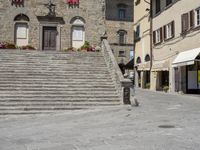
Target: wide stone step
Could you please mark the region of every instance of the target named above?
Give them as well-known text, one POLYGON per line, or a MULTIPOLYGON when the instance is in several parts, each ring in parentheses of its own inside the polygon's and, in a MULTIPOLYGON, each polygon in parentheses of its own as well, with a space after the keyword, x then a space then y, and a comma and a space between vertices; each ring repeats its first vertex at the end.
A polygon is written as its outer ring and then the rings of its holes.
POLYGON ((112 87, 113 86, 107 87, 95 87, 95 88, 91 86, 92 87, 84 87, 80 88, 79 86, 71 88, 60 86, 54 87, 56 86, 50 86, 46 87, 44 86, 38 87, 26 86, 28 87, 21 86, 17 86, 13 85, 15 86, 1 87, 0 85, 0 92, 3 91, 87 91, 91 90, 96 91, 116 91, 114 86, 112 87))
POLYGON ((16 99, 34 99, 32 98, 37 99, 43 99, 43 98, 52 100, 61 99, 61 98, 64 99, 76 98, 77 99, 82 98, 86 98, 90 99, 91 97, 91 99, 96 98, 100 99, 103 98, 101 99, 108 98, 117 98, 118 96, 117 94, 109 95, 101 94, 99 95, 95 94, 97 95, 90 94, 92 95, 81 94, 73 95, 75 94, 69 95, 60 95, 56 94, 52 95, 26 95, 20 94, 16 95, 4 94, 5 95, 0 95, 0 100, 13 99, 13 98, 16 99))
POLYGON ((98 101, 96 102, 101 101, 103 102, 108 101, 119 101, 119 97, 116 95, 114 96, 109 96, 105 97, 101 96, 97 97, 77 97, 79 98, 75 97, 52 97, 54 98, 50 97, 26 97, 28 96, 24 97, 5 97, 2 99, 0 99, 0 103, 11 102, 31 102, 29 103, 34 102, 63 102, 81 102, 85 101, 83 102, 98 101))
POLYGON ((53 107, 57 107, 62 106, 60 107, 69 106, 88 106, 105 105, 118 105, 120 104, 119 101, 75 101, 71 102, 68 101, 64 102, 8 102, 4 103, 0 102, 0 110, 1 108, 10 107, 16 107, 14 108, 22 107, 26 108, 35 107, 44 107, 42 106, 46 107, 48 106, 53 107))
POLYGON ((100 70, 93 71, 95 70, 81 70, 73 69, 75 70, 70 69, 72 70, 69 70, 65 69, 67 70, 53 69, 45 68, 41 70, 41 68, 37 69, 39 68, 35 69, 29 68, 26 69, 26 68, 15 69, 17 68, 13 69, 8 68, 2 69, 0 67, 1 71, 0 69, 0 74, 11 74, 15 73, 13 74, 19 73, 17 74, 22 73, 31 73, 29 72, 36 73, 46 73, 50 74, 55 73, 60 74, 58 73, 65 74, 78 74, 76 73, 81 74, 105 74, 103 75, 107 74, 105 75, 109 74, 109 72, 104 70, 100 71, 100 70))
POLYGON ((109 76, 105 76, 101 75, 97 76, 93 75, 84 76, 76 75, 67 75, 59 76, 47 75, 49 76, 45 75, 33 75, 29 74, 29 75, 27 74, 26 76, 24 75, 17 76, 13 74, 14 75, 0 75, 0 79, 1 78, 5 80, 9 80, 12 79, 16 80, 27 79, 47 79, 49 80, 54 79, 58 79, 58 78, 63 80, 66 79, 107 79, 111 80, 111 77, 109 76))
POLYGON ((86 102, 85 104, 78 103, 76 104, 67 105, 63 105, 59 106, 61 105, 50 106, 46 105, 48 106, 22 106, 18 105, 13 107, 11 106, 0 106, 0 111, 9 111, 7 110, 12 111, 10 110, 15 111, 23 111, 21 110, 28 111, 33 111, 40 110, 38 111, 43 110, 41 111, 48 110, 46 111, 51 110, 69 110, 73 108, 76 109, 84 109, 82 108, 86 109, 93 106, 110 106, 119 105, 119 103, 97 103, 99 104, 95 103, 94 104, 90 103, 87 104, 86 102))
POLYGON ((35 76, 39 75, 50 76, 54 75, 59 76, 63 76, 67 75, 68 76, 75 76, 77 75, 86 76, 90 75, 95 76, 93 75, 104 76, 109 75, 109 73, 107 72, 101 72, 103 73, 99 72, 98 73, 92 72, 94 73, 90 72, 86 72, 88 71, 82 72, 78 72, 80 71, 74 72, 61 72, 63 71, 58 72, 52 71, 53 72, 49 71, 39 71, 41 72, 37 71, 21 71, 23 72, 17 71, 13 72, 11 71, 5 72, 7 71, 0 71, 0 76, 5 76, 3 75, 8 76, 6 75, 10 76, 13 75, 17 76, 32 75, 37 75, 35 76))
POLYGON ((17 80, 12 78, 8 79, 10 80, 5 80, 5 78, 0 78, 0 86, 4 85, 5 84, 15 85, 18 84, 26 84, 30 85, 30 84, 42 86, 40 85, 56 85, 60 84, 61 85, 65 85, 69 86, 70 85, 76 85, 74 86, 80 85, 81 87, 82 83, 84 86, 88 84, 90 86, 97 85, 101 85, 99 86, 105 85, 105 86, 113 84, 112 80, 108 79, 100 79, 102 78, 96 79, 65 79, 67 80, 59 79, 40 79, 42 78, 34 79, 30 78, 17 80))
POLYGON ((68 110, 75 110, 92 108, 102 106, 111 106, 120 105, 120 100, 119 95, 116 90, 115 85, 101 52, 97 53, 91 52, 88 53, 84 52, 68 52, 38 51, 9 50, 0 50, 0 115, 8 115, 31 114, 39 114, 65 111, 68 110))

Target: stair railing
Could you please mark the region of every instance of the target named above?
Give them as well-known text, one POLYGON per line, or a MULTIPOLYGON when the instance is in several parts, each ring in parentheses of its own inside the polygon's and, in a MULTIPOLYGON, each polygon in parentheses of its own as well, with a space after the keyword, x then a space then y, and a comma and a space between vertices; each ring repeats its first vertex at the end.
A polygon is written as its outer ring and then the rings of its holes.
POLYGON ((130 92, 133 87, 132 81, 129 79, 125 79, 118 65, 114 56, 111 48, 108 41, 107 42, 107 37, 102 37, 101 40, 102 40, 101 47, 104 58, 108 68, 109 68, 110 74, 111 72, 112 79, 115 84, 116 89, 118 94, 119 94, 120 98, 121 99, 123 104, 131 104, 130 97, 131 92, 130 92))

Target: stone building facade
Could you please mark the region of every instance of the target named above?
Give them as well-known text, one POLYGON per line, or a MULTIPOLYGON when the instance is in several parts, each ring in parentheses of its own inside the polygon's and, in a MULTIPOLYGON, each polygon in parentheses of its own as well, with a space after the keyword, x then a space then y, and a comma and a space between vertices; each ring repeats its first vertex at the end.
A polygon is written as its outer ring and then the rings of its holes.
POLYGON ((106 19, 105 23, 106 27, 106 32, 108 36, 108 40, 110 44, 114 54, 117 60, 118 64, 123 65, 127 64, 132 58, 133 54, 133 27, 133 0, 107 0, 106 3, 106 16, 105 14, 106 19))
MULTIPOLYGON (((90 42, 91 45, 98 45, 100 42, 100 38, 105 32, 105 26, 104 22, 105 18, 105 4, 104 0, 77 0, 77 3, 69 5, 67 0, 60 0, 52 1, 53 4, 55 4, 55 16, 51 14, 49 16, 48 0, 14 0, 13 4, 11 0, 0 0, 0 41, 4 41, 8 42, 15 43, 20 46, 25 45, 31 45, 40 50, 53 49, 60 50, 68 48, 72 46, 78 48, 86 41, 90 42)), ((54 6, 52 4, 51 9, 53 13, 54 6)))
POLYGON ((200 35, 200 1, 196 0, 152 0, 153 16, 153 63, 151 77, 151 88, 154 90, 161 90, 168 85, 169 91, 173 92, 194 93, 200 93, 200 41, 199 43, 200 35))
POLYGON ((150 18, 150 0, 142 1, 138 0, 134 0, 134 15, 134 24, 135 36, 134 40, 135 54, 134 60, 135 62, 135 86, 138 87, 145 88, 149 88, 150 86, 150 76, 151 56, 151 42, 150 18))

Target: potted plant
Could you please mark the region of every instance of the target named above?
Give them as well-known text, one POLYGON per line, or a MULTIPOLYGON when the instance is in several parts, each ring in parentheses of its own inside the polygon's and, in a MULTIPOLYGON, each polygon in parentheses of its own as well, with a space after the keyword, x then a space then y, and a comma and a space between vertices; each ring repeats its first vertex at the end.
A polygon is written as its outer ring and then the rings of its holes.
POLYGON ((169 86, 165 85, 164 87, 163 85, 163 90, 164 92, 168 92, 169 90, 169 86))

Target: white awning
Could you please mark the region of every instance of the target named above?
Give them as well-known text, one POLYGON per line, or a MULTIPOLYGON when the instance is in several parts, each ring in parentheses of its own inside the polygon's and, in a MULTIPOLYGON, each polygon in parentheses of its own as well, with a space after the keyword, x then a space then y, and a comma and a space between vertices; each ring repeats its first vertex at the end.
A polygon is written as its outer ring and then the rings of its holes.
POLYGON ((173 67, 183 66, 192 65, 196 62, 194 61, 200 61, 200 60, 196 60, 196 59, 200 53, 200 48, 195 48, 197 49, 194 49, 186 51, 179 53, 175 60, 173 61, 172 66, 173 67))

